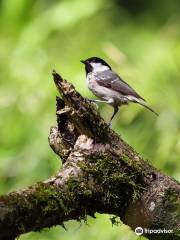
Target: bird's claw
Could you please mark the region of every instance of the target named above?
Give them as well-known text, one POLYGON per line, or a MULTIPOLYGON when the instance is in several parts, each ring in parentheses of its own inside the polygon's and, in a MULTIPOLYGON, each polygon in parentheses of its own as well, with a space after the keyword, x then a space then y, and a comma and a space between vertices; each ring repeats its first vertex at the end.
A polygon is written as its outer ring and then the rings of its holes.
POLYGON ((111 130, 112 126, 112 123, 110 122, 109 121, 108 126, 111 130))
POLYGON ((91 103, 95 103, 95 101, 96 100, 92 99, 87 98, 87 100, 91 103))
POLYGON ((90 103, 94 103, 96 106, 98 110, 99 107, 97 103, 94 99, 88 99, 87 97, 87 99, 90 103))

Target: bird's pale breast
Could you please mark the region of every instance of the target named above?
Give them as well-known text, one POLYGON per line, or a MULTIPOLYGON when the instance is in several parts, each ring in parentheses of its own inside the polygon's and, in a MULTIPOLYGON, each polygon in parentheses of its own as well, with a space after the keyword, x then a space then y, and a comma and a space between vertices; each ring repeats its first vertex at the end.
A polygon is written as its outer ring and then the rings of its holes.
POLYGON ((103 100, 109 101, 107 100, 112 99, 115 101, 111 104, 114 105, 119 105, 127 102, 127 99, 121 94, 109 88, 99 85, 95 78, 94 74, 93 73, 89 73, 87 76, 88 87, 94 94, 95 95, 99 98, 103 100))

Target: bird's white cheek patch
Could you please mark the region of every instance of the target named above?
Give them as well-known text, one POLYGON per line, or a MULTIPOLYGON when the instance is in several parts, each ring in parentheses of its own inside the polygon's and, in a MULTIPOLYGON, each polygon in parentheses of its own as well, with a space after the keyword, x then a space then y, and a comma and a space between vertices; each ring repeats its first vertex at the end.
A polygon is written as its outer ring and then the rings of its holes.
POLYGON ((91 63, 91 64, 93 68, 93 72, 102 72, 110 69, 108 68, 110 67, 100 64, 102 63, 91 63))

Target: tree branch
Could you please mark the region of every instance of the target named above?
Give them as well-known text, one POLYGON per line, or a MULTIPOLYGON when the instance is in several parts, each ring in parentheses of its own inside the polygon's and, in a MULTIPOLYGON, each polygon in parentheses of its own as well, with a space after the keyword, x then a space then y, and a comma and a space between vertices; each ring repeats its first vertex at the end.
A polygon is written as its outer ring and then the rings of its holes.
POLYGON ((72 219, 80 220, 88 215, 94 216, 95 212, 113 214, 120 217, 122 221, 133 229, 139 226, 143 228, 154 229, 170 229, 174 232, 170 234, 153 234, 143 233, 150 239, 178 239, 178 230, 180 229, 179 214, 178 210, 180 205, 180 185, 173 179, 164 175, 158 171, 140 156, 111 129, 108 126, 100 116, 93 104, 91 104, 78 93, 71 84, 64 80, 54 70, 53 75, 56 86, 62 98, 57 97, 56 101, 57 119, 57 127, 51 127, 49 138, 49 143, 54 152, 63 159, 63 167, 54 177, 42 183, 38 183, 26 189, 8 194, 4 196, 0 197, 0 239, 13 239, 23 233, 40 230, 45 227, 50 227, 57 224, 63 226, 63 222, 72 219))

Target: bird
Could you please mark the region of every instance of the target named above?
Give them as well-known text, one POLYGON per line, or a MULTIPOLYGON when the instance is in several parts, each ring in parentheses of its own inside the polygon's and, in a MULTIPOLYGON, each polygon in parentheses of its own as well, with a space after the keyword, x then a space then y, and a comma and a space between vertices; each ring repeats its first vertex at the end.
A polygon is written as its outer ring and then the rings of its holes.
POLYGON ((88 87, 98 99, 88 99, 92 102, 96 102, 96 103, 100 102, 110 104, 114 109, 113 115, 111 116, 109 124, 111 125, 112 120, 119 110, 120 106, 125 104, 126 105, 131 102, 140 104, 141 105, 152 112, 156 115, 158 116, 158 114, 151 108, 147 105, 145 99, 140 96, 133 88, 120 77, 117 73, 113 71, 110 65, 102 59, 98 57, 90 57, 90 58, 80 61, 85 65, 86 77, 88 87))

